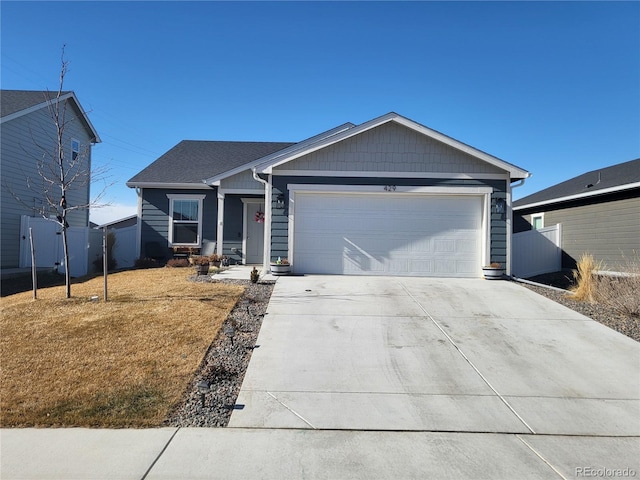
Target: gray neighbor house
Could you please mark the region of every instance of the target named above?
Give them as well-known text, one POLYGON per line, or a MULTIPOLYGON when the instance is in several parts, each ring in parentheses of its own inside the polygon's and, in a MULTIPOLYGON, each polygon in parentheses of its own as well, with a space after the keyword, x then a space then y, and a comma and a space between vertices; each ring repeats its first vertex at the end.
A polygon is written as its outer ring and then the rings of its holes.
POLYGON ((182 141, 126 183, 138 193, 139 256, 167 260, 179 251, 214 252, 229 257, 231 263, 261 265, 268 272, 270 261, 287 258, 294 273, 392 275, 450 277, 481 277, 481 267, 491 262, 502 262, 509 272, 511 248, 511 183, 525 181, 529 172, 393 112, 358 125, 347 123, 297 143, 212 141, 182 141))
MULTIPOLYGON (((56 211, 49 211, 36 185, 40 178, 37 171, 37 163, 43 159, 47 152, 54 152, 56 141, 56 131, 48 111, 48 99, 55 100, 56 92, 21 90, 0 90, 1 115, 0 120, 0 168, 2 175, 0 222, 0 247, 1 255, 0 264, 3 269, 18 267, 20 258, 20 233, 22 216, 39 217, 55 217, 56 211), (28 188, 27 179, 34 185, 33 189, 28 188)), ((84 161, 91 163, 91 146, 101 140, 80 104, 73 91, 62 92, 60 102, 66 103, 65 154, 68 158, 82 153, 84 161)), ((67 193, 67 202, 71 205, 85 205, 89 204, 90 186, 88 182, 79 183, 67 193)), ((89 223, 89 210, 71 210, 66 220, 71 227, 86 227, 89 223)))
POLYGON ((514 225, 514 233, 561 224, 562 268, 575 268, 577 262, 583 254, 591 254, 597 262, 602 261, 606 270, 626 270, 633 261, 637 261, 640 254, 640 158, 604 168, 590 171, 515 201, 513 205, 514 225))

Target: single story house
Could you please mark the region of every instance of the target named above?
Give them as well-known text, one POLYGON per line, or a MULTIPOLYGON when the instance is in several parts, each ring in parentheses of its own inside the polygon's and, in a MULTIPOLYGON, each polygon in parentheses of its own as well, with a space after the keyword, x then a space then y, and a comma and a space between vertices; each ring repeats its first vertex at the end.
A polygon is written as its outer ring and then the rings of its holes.
POLYGON ((562 268, 575 268, 577 260, 584 254, 592 254, 596 261, 602 261, 608 270, 618 270, 623 269, 640 254, 640 158, 585 173, 520 199, 514 202, 514 233, 561 224, 561 244, 563 252, 562 268))
POLYGON ((511 194, 512 182, 524 182, 529 172, 393 112, 358 125, 347 123, 297 143, 209 141, 182 141, 126 183, 137 191, 139 200, 139 255, 169 258, 173 252, 188 248, 227 255, 232 263, 259 264, 268 272, 270 261, 287 258, 296 274, 349 274, 454 277, 480 277, 482 265, 498 261, 510 269, 511 194))

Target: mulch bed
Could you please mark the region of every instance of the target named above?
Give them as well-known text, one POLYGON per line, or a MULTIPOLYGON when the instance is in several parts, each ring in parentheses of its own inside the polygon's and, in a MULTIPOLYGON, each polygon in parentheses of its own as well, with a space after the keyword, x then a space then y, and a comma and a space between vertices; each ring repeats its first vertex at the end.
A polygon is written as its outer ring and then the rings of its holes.
POLYGON ((217 280, 215 276, 202 275, 190 277, 192 281, 203 282, 222 282, 245 286, 245 292, 225 321, 221 330, 209 349, 193 379, 188 386, 182 400, 170 413, 165 421, 163 426, 190 427, 223 427, 227 425, 236 403, 245 372, 248 366, 269 301, 275 282, 252 283, 247 280, 217 280), (198 384, 203 381, 210 383, 210 391, 203 396, 206 404, 202 405, 202 397, 198 390, 198 384))

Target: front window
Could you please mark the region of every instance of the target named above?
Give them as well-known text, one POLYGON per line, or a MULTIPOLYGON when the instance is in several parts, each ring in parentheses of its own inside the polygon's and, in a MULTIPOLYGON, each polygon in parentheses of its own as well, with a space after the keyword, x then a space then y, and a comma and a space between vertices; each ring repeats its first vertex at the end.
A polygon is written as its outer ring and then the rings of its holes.
POLYGON ((202 205, 205 195, 168 195, 170 202, 169 231, 169 241, 172 246, 199 246, 201 242, 202 226, 202 205))

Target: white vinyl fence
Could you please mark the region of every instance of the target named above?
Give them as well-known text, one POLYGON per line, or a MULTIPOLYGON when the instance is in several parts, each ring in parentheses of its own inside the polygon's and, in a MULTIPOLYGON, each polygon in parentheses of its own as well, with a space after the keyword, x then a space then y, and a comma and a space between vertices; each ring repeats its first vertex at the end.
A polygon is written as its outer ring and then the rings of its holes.
MULTIPOLYGON (((60 274, 65 272, 61 227, 55 222, 36 217, 22 216, 21 221, 20 254, 20 268, 31 267, 31 259, 29 233, 29 227, 32 231, 36 256, 36 267, 57 269, 60 274)), ((68 227, 67 234, 69 246, 69 254, 70 274, 74 277, 82 276, 94 271, 93 262, 102 256, 103 231, 84 227, 68 227)), ((134 266, 137 225, 125 228, 111 230, 117 235, 113 253, 117 263, 117 268, 128 268, 134 266)))
POLYGON ((110 230, 116 234, 116 241, 114 246, 113 255, 117 262, 116 268, 129 268, 134 266, 136 258, 137 224, 129 227, 110 230))
POLYGON ((512 249, 512 274, 517 277, 525 278, 546 273, 561 271, 562 259, 561 236, 561 224, 557 224, 553 226, 540 229, 521 232, 513 234, 512 249))

